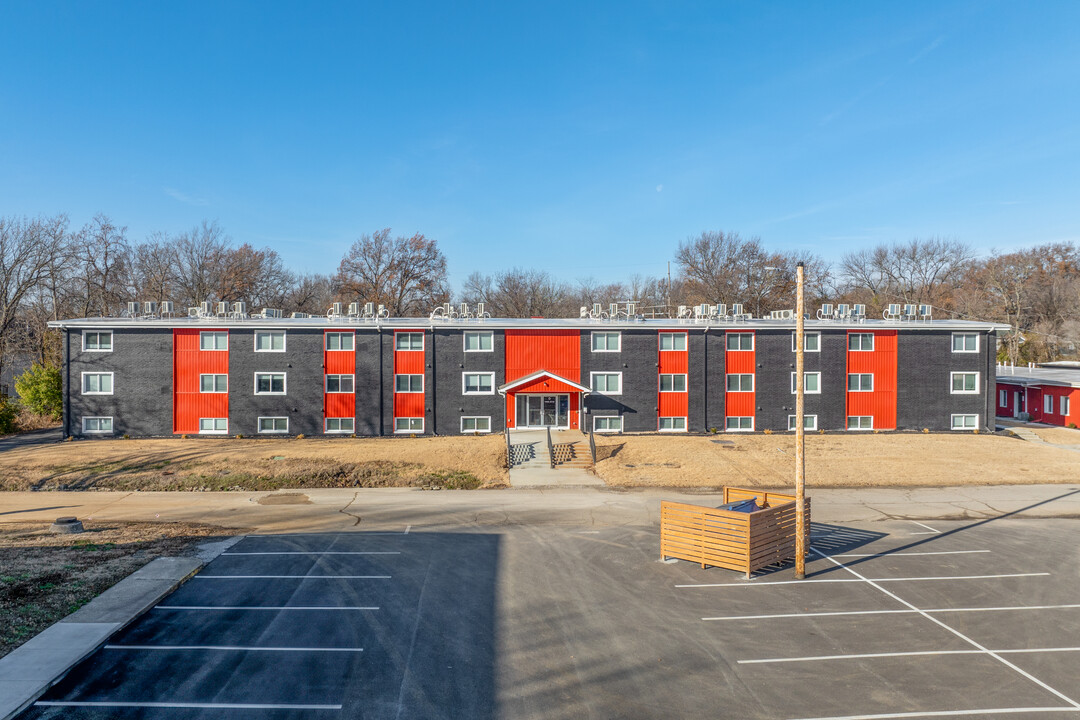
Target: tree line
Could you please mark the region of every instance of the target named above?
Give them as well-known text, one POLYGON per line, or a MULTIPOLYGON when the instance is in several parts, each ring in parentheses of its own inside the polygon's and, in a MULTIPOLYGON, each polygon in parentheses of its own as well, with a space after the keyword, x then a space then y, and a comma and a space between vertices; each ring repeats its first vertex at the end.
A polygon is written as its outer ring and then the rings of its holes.
POLYGON ((368 301, 384 305, 392 316, 424 316, 444 302, 483 303, 495 317, 578 317, 580 307, 636 301, 639 313, 654 317, 671 317, 680 305, 741 303, 754 315, 795 306, 795 264, 805 263, 809 313, 821 302, 864 303, 871 318, 891 303, 931 304, 935 316, 1006 322, 1017 329, 1004 342, 1003 358, 1018 362, 1048 360, 1073 355, 1080 340, 1080 249, 1073 243, 1045 244, 1014 252, 978 257, 971 246, 954 239, 933 237, 888 243, 847 253, 833 262, 810 253, 773 250, 756 237, 745 238, 734 232, 708 231, 674 244, 671 276, 632 276, 617 282, 559 278, 538 269, 515 267, 491 274, 471 273, 457 291, 449 285, 446 259, 436 241, 421 234, 394 235, 389 228, 360 236, 344 253, 334 273, 297 273, 288 269, 275 249, 234 242, 217 223, 206 222, 178 234, 154 233, 140 242, 129 237, 127 229, 101 214, 77 229, 64 214, 37 218, 0 217, 0 369, 14 360, 56 367, 62 355, 58 335, 47 330, 48 321, 75 317, 116 316, 125 312, 127 301, 172 301, 180 314, 204 301, 246 302, 250 312, 265 307, 321 315, 334 302, 368 301))

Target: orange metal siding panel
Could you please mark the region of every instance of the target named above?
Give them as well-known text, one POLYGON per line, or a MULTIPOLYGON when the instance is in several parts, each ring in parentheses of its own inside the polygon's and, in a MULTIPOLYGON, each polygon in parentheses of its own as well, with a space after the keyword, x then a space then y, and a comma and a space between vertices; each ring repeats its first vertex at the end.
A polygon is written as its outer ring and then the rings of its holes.
POLYGON ((580 383, 580 331, 575 330, 536 329, 538 330, 505 330, 505 382, 509 382, 539 370, 546 370, 572 381, 580 383))
POLYGON ((1065 425, 1071 423, 1080 426, 1080 389, 1071 389, 1068 394, 1070 405, 1070 413, 1065 419, 1065 425))
POLYGON ((204 374, 228 374, 229 351, 203 351, 199 349, 199 329, 174 329, 174 396, 173 400, 174 414, 174 433, 199 433, 199 418, 215 418, 228 417, 228 393, 201 393, 199 375, 204 374))
POLYGON ((688 351, 659 351, 659 373, 666 374, 684 374, 688 372, 688 351))
POLYGON ((684 417, 688 415, 688 393, 665 392, 659 394, 659 416, 664 417, 684 417))
POLYGON ((579 429, 579 402, 580 394, 576 392, 570 396, 569 429, 579 429))
POLYGON ((355 416, 355 394, 351 393, 326 393, 324 396, 324 417, 329 418, 350 418, 355 416))
POLYGON ((725 415, 729 417, 739 416, 744 417, 755 415, 755 393, 739 392, 734 392, 725 394, 725 415))
POLYGON ((536 380, 520 386, 514 389, 513 394, 522 393, 569 393, 576 394, 580 392, 577 388, 573 387, 562 382, 545 377, 541 377, 536 380))
POLYGON ((423 393, 396 393, 394 396, 394 417, 425 417, 425 397, 423 393))
POLYGON ((506 406, 506 413, 507 427, 513 430, 516 426, 516 416, 515 393, 508 393, 505 398, 506 406))
POLYGON ((898 331, 893 330, 874 331, 874 349, 870 351, 847 351, 847 373, 870 373, 874 375, 874 390, 870 392, 847 392, 847 416, 872 416, 874 429, 896 429, 897 379, 897 343, 898 331))
POLYGON ((425 353, 422 351, 398 351, 394 353, 394 370, 395 374, 424 374, 425 370, 425 353))

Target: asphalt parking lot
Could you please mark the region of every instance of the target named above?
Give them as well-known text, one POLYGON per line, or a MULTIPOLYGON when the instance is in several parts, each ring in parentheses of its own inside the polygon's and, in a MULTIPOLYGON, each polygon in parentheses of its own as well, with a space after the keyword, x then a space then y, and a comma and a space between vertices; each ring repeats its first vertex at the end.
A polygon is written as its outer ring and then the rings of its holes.
POLYGON ((1074 519, 1008 517, 989 521, 890 521, 815 525, 807 580, 794 582, 791 567, 762 573, 748 583, 737 573, 658 559, 659 528, 651 525, 571 526, 554 515, 526 524, 438 525, 359 532, 247 537, 121 633, 44 696, 23 718, 666 718, 694 717, 876 720, 883 718, 1080 716, 1080 522, 1074 519))

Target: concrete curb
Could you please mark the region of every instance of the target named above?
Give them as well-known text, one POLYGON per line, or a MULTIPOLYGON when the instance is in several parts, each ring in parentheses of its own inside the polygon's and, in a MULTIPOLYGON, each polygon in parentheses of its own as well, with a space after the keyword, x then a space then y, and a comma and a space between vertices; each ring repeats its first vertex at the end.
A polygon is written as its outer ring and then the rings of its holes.
POLYGON ((111 635, 129 624, 190 578, 209 562, 243 537, 238 536, 221 542, 202 544, 196 557, 167 557, 157 558, 107 590, 80 609, 46 629, 0 660, 0 720, 9 720, 26 709, 45 692, 64 677, 70 669, 101 647, 111 635))

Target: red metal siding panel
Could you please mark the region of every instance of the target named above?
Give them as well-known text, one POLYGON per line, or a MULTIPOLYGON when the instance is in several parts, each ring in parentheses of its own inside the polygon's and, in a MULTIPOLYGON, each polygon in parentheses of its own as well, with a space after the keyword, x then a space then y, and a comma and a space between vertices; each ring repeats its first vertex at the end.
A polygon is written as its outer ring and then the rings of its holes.
POLYGON ((509 382, 539 370, 545 370, 575 382, 580 382, 580 330, 538 329, 536 330, 505 330, 505 382, 509 382))
POLYGON ((665 392, 659 394, 659 416, 664 417, 686 417, 688 414, 688 393, 682 392, 665 392))
MULTIPOLYGON (((725 417, 752 417, 756 415, 756 392, 725 392, 725 417)), ((756 368, 756 350, 727 350, 725 354, 725 360, 726 374, 756 374, 756 368)), ((755 389, 756 387, 756 375, 755 376, 755 389)))
POLYGON ((569 393, 576 394, 580 392, 577 388, 562 382, 557 381, 547 377, 542 377, 533 381, 517 387, 513 390, 513 394, 522 393, 569 393))
POLYGON ((326 393, 324 396, 324 417, 329 418, 352 418, 355 414, 355 394, 351 393, 326 393))
POLYGON ((199 418, 215 418, 228 417, 228 393, 201 393, 199 375, 204 374, 228 374, 228 351, 200 351, 200 331, 196 329, 174 329, 174 396, 173 400, 174 414, 174 433, 199 433, 199 418))
POLYGON ((1072 424, 1080 427, 1080 389, 1070 389, 1068 394, 1070 405, 1070 413, 1064 419, 1066 425, 1072 424))
POLYGON ((394 398, 394 417, 425 417, 425 395, 422 393, 395 393, 394 398))
POLYGON ((394 353, 394 370, 395 374, 424 374, 425 370, 425 353, 422 351, 399 351, 394 353))
MULTIPOLYGON (((345 350, 325 350, 326 344, 324 332, 324 358, 323 365, 325 374, 342 374, 355 375, 356 358, 355 351, 345 350)), ((324 393, 324 418, 351 418, 355 416, 355 393, 324 393)))
POLYGON ((664 374, 670 374, 675 373, 684 374, 688 372, 688 351, 659 351, 659 373, 664 374))
MULTIPOLYGON (((873 392, 847 392, 847 416, 873 416, 873 429, 896 429, 897 379, 897 343, 898 331, 894 330, 873 331, 875 348, 871 351, 847 351, 847 373, 871 373, 874 377, 873 392)), ((848 331, 850 333, 864 331, 848 331)))
POLYGON ((995 398, 996 408, 997 415, 1006 416, 1010 416, 1014 413, 1012 409, 1013 405, 1014 392, 1019 390, 1019 386, 1001 382, 997 382, 998 398, 995 398), (999 402, 1002 389, 1005 391, 1005 404, 999 402))

